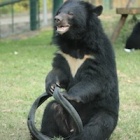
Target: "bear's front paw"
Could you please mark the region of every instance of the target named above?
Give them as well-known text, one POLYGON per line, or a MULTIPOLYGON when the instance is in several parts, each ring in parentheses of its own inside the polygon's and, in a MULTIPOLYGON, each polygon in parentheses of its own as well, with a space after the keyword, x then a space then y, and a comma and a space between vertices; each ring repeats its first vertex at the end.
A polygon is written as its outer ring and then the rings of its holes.
POLYGON ((80 97, 76 96, 69 95, 67 94, 63 94, 63 95, 66 99, 70 101, 74 101, 78 103, 80 102, 84 103, 84 102, 80 97))
POLYGON ((47 86, 46 87, 46 92, 51 95, 52 95, 56 86, 59 87, 60 87, 59 83, 54 83, 56 84, 50 84, 47 86))

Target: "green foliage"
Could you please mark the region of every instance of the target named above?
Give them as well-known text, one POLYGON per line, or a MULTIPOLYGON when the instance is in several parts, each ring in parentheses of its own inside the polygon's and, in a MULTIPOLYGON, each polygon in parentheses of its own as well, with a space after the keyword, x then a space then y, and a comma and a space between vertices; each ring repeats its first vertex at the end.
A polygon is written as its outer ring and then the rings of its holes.
MULTIPOLYGON (((30 5, 30 1, 28 0, 23 0, 25 1, 18 2, 13 5, 15 13, 16 12, 24 12, 29 11, 30 5)), ((6 14, 11 12, 11 5, 7 5, 3 7, 0 7, 0 13, 2 14, 6 14)), ((51 12, 52 10, 52 0, 47 0, 47 10, 51 12)), ((43 4, 43 0, 39 0, 38 3, 39 1, 39 6, 40 10, 42 10, 43 4)), ((4 0, 0 0, 0 4, 2 2, 6 2, 4 0)), ((10 0, 6 0, 9 1, 10 3, 10 0)))
POLYGON ((119 36, 117 40, 118 42, 122 42, 124 45, 126 41, 133 29, 133 26, 137 23, 132 23, 128 21, 127 21, 125 25, 124 25, 122 30, 121 31, 119 36))
POLYGON ((3 6, 5 7, 0 7, 0 13, 2 14, 6 14, 10 12, 11 10, 10 11, 11 7, 12 6, 3 6))
POLYGON ((29 9, 29 1, 23 1, 19 2, 15 4, 14 3, 14 8, 15 12, 19 12, 28 11, 29 9))

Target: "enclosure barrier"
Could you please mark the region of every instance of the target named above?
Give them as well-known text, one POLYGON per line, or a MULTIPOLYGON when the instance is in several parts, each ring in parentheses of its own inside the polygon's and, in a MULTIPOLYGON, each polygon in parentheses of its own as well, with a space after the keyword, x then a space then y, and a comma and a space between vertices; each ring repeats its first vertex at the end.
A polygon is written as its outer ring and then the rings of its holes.
POLYGON ((6 13, 6 16, 1 17, 2 13, 0 10, 0 38, 3 37, 8 36, 10 34, 17 33, 20 31, 18 30, 23 30, 23 32, 28 30, 35 30, 39 29, 40 25, 40 9, 39 0, 8 0, 10 1, 1 2, 0 5, 0 9, 1 11, 3 7, 5 8, 6 6, 10 6, 8 10, 10 11, 10 18, 8 13, 7 15, 6 13), (27 12, 26 17, 23 18, 27 18, 25 20, 18 16, 18 20, 16 17, 15 19, 15 12, 14 5, 17 3, 23 2, 23 1, 27 2, 27 7, 29 7, 29 9, 27 9, 26 14, 27 12), (28 15, 27 11, 28 12, 30 13, 28 15))

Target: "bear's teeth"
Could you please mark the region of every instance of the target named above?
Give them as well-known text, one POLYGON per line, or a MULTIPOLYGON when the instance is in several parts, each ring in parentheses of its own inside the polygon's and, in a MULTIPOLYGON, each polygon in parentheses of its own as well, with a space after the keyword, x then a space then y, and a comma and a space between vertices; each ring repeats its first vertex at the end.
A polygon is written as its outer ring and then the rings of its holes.
POLYGON ((68 25, 67 27, 57 27, 57 32, 60 34, 62 34, 68 31, 69 29, 68 25))

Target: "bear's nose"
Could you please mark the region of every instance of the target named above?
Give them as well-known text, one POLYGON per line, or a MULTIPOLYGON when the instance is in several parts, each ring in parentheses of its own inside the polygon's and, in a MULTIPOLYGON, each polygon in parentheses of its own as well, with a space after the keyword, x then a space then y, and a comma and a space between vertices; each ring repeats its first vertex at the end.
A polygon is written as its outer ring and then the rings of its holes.
POLYGON ((62 21, 62 17, 58 15, 57 16, 56 15, 54 19, 56 23, 60 23, 62 21))

